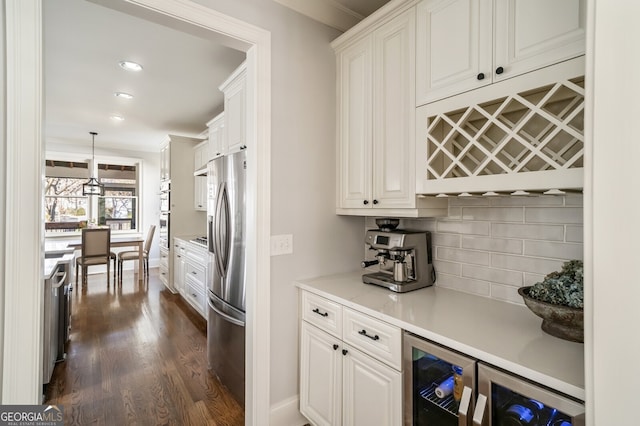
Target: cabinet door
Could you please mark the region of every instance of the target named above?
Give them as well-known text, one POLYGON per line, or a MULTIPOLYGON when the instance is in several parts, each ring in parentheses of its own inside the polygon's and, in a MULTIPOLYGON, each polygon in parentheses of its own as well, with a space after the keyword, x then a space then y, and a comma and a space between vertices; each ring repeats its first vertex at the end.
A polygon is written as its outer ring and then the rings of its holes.
POLYGON ((415 162, 414 126, 415 114, 415 10, 411 9, 382 26, 374 32, 373 51, 374 74, 373 79, 373 121, 372 206, 382 208, 408 208, 415 207, 415 181, 414 168, 408 166, 415 162))
POLYGON ((585 51, 585 17, 586 9, 585 0, 538 0, 534 1, 520 0, 495 0, 495 35, 494 68, 503 67, 503 73, 494 75, 494 81, 498 81, 582 55, 585 51))
POLYGON ((207 207, 207 187, 206 176, 194 176, 194 209, 200 211, 206 211, 207 207))
POLYGON ((372 37, 365 38, 344 50, 338 56, 338 148, 338 199, 339 208, 357 208, 370 207, 371 203, 372 117, 372 37))
POLYGON ((208 134, 209 140, 209 160, 221 156, 226 150, 223 145, 224 141, 224 118, 221 118, 220 120, 212 124, 209 128, 208 134))
POLYGON ((339 425, 341 420, 342 396, 342 342, 334 337, 301 320, 300 382, 300 412, 314 424, 320 426, 327 425, 339 425))
POLYGON ((356 425, 366 425, 393 426, 402 424, 402 376, 400 372, 391 368, 353 348, 346 347, 347 352, 343 358, 343 426, 356 425))
POLYGON ((184 291, 184 257, 183 250, 179 245, 175 245, 174 258, 174 286, 178 292, 182 294, 184 291))
POLYGON ((246 83, 245 74, 242 74, 236 82, 229 86, 224 95, 225 121, 225 132, 224 136, 226 140, 225 146, 227 153, 231 153, 239 151, 246 144, 245 139, 246 117, 246 83))
POLYGON ((417 106, 476 88, 491 83, 492 61, 492 0, 423 0, 417 5, 416 88, 417 97, 416 102, 417 106))

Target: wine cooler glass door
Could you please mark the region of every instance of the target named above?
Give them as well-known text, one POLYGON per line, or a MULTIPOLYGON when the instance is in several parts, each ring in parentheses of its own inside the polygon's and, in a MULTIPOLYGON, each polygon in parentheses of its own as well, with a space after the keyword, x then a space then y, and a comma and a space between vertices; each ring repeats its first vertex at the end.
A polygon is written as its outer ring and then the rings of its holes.
POLYGON ((432 425, 447 426, 471 426, 471 413, 473 413, 474 391, 476 385, 475 360, 469 358, 405 332, 404 344, 405 380, 405 390, 404 394, 405 402, 405 425, 422 426, 432 425))
POLYGON ((479 402, 473 417, 477 425, 518 426, 584 426, 584 404, 570 399, 517 377, 479 363, 478 367, 479 387, 479 402), (479 404, 481 400, 487 402, 483 405, 479 404))

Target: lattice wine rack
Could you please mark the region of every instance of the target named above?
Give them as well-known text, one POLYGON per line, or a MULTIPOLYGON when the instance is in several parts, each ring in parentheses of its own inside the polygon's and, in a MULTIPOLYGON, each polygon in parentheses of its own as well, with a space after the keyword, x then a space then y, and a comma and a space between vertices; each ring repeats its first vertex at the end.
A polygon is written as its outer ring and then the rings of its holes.
POLYGON ((428 116, 426 120, 426 138, 417 143, 426 143, 427 159, 422 193, 440 193, 564 189, 573 189, 582 187, 582 172, 584 152, 584 76, 549 83, 534 89, 524 90, 494 99, 449 111, 428 116))

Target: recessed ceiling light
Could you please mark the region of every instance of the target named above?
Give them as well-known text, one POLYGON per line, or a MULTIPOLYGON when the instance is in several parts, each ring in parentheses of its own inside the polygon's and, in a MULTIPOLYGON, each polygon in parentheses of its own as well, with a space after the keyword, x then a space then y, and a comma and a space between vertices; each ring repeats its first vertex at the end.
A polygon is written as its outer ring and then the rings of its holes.
POLYGON ((119 64, 120 67, 128 71, 133 71, 138 72, 136 71, 141 71, 143 68, 140 64, 130 61, 120 61, 119 64))
POLYGON ((113 120, 116 121, 124 121, 124 117, 120 115, 116 114, 113 114, 109 117, 113 120))
POLYGON ((128 93, 122 92, 116 92, 115 91, 114 96, 121 98, 128 99, 133 99, 134 96, 128 93))

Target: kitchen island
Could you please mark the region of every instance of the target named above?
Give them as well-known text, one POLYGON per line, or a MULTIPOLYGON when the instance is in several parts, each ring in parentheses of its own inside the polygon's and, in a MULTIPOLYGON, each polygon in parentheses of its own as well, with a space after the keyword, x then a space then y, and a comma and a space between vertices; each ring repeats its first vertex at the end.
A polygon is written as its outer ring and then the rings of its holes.
POLYGON ((564 340, 548 335, 540 329, 542 320, 524 306, 434 286, 401 294, 392 292, 385 288, 362 283, 362 270, 349 273, 299 280, 294 284, 300 289, 325 298, 447 347, 458 351, 580 400, 585 401, 584 368, 584 345, 564 340))

